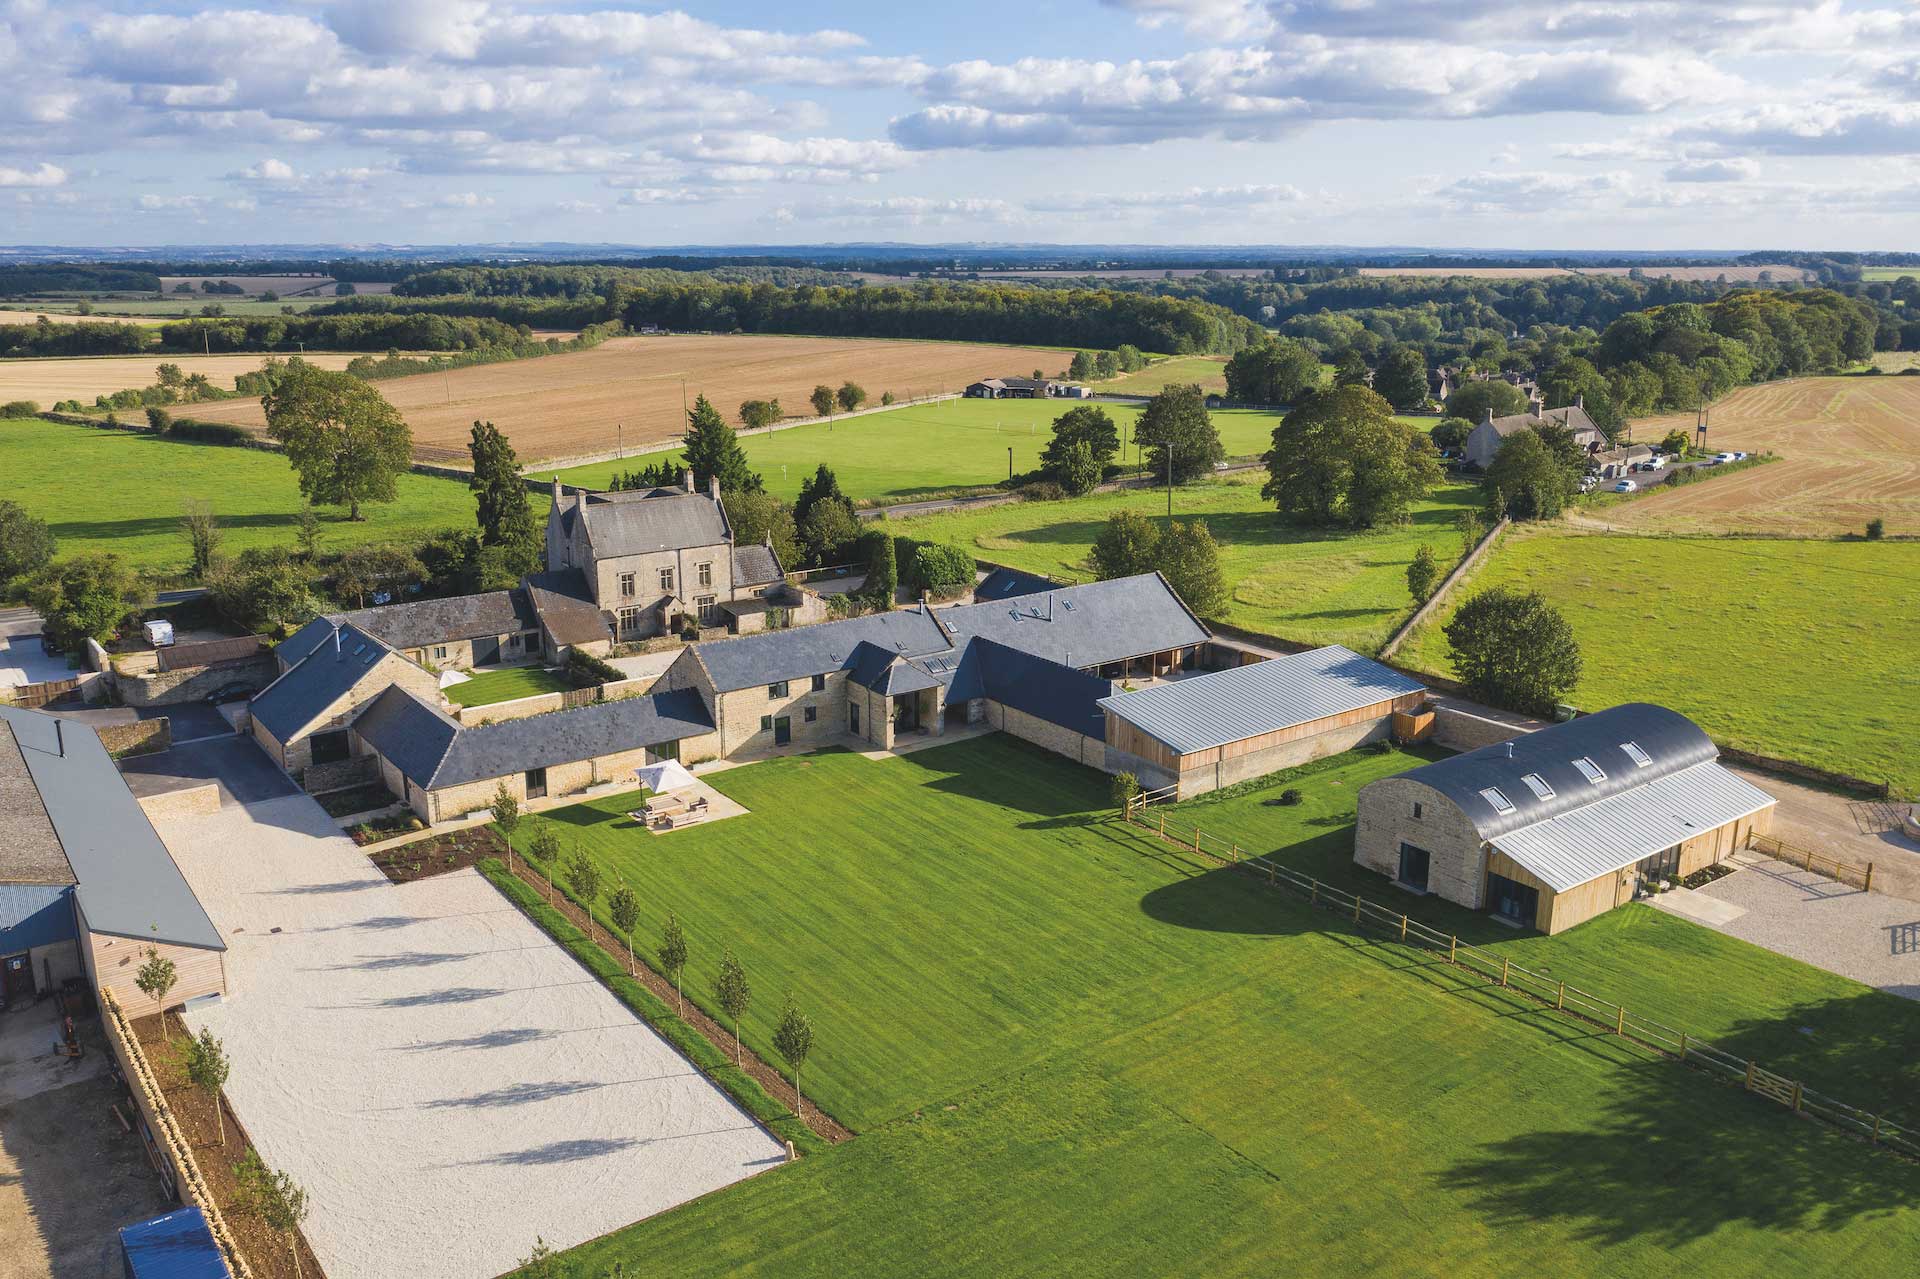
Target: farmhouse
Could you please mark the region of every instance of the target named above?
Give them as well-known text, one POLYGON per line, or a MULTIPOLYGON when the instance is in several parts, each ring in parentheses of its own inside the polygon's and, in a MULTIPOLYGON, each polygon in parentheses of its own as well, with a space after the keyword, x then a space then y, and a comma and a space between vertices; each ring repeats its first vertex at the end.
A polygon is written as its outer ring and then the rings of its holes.
POLYGON ((1100 698, 1110 763, 1124 762, 1147 786, 1170 786, 1183 799, 1387 737, 1395 710, 1409 711, 1426 699, 1426 687, 1388 667, 1335 645, 1100 698))
POLYGON ((1373 782, 1358 797, 1355 861, 1413 891, 1428 892, 1547 934, 1560 932, 1642 894, 1652 884, 1685 876, 1728 856, 1770 827, 1774 799, 1717 764, 1718 749, 1699 727, 1672 709, 1632 702, 1373 782))
POLYGON ((225 992, 224 943, 91 727, 36 711, 0 706, 0 1004, 10 1005, 84 974, 97 989, 110 989, 123 1005, 137 1010, 149 1003, 134 983, 149 946, 175 963, 178 982, 168 997, 175 1002, 225 992))
POLYGON ((391 686, 407 687, 426 698, 438 699, 438 677, 357 625, 324 617, 309 623, 274 650, 281 674, 249 702, 252 735, 273 760, 290 774, 300 775, 313 766, 345 763, 352 755, 347 728, 357 711, 391 686))
POLYGON ((601 614, 606 634, 587 643, 626 642, 669 633, 686 617, 702 628, 724 625, 735 632, 759 629, 773 621, 795 625, 824 615, 824 605, 809 593, 790 586, 770 544, 737 546, 715 480, 704 494, 695 491, 691 472, 686 472, 683 487, 609 492, 568 491, 555 479, 545 538, 547 592, 567 599, 591 601, 601 614))
POLYGON ((1584 409, 1584 396, 1579 396, 1573 405, 1545 410, 1530 402, 1527 412, 1495 418, 1490 410, 1469 435, 1463 449, 1464 461, 1483 470, 1492 463, 1502 442, 1508 437, 1520 431, 1548 425, 1563 427, 1571 432, 1575 441, 1584 451, 1591 453, 1606 447, 1606 438, 1584 409))

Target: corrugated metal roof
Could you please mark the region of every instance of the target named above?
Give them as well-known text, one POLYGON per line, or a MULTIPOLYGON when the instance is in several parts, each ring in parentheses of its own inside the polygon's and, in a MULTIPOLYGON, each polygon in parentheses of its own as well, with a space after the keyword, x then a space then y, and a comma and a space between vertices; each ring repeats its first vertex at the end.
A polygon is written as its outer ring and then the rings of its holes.
POLYGON ((29 710, 0 706, 0 720, 12 731, 40 801, 78 883, 78 901, 91 930, 126 937, 212 949, 225 949, 224 942, 91 727, 29 710))
POLYGON ((0 954, 8 954, 75 938, 76 924, 70 898, 72 886, 33 884, 0 883, 0 954))
POLYGON ((230 1272, 200 1207, 186 1207, 122 1228, 119 1232, 129 1279, 229 1279, 230 1272))
POLYGON ((1576 887, 1773 804, 1775 799, 1716 763, 1704 762, 1652 779, 1596 801, 1493 838, 1491 844, 1558 892, 1576 887))
POLYGON ((1648 703, 1626 703, 1411 770, 1401 777, 1429 785, 1453 801, 1485 840, 1696 764, 1717 759, 1718 749, 1700 728, 1678 712, 1648 703), (1552 798, 1539 798, 1522 779, 1529 773, 1539 776, 1554 793, 1552 798), (1501 812, 1480 792, 1495 787, 1511 801, 1512 811, 1501 812), (1576 761, 1590 759, 1605 776, 1598 782, 1589 781, 1576 761), (1631 742, 1650 759, 1645 767, 1637 764, 1624 747, 1631 742))
POLYGON ((1341 646, 1334 645, 1102 698, 1100 705, 1182 755, 1281 730, 1423 691, 1421 683, 1341 646))

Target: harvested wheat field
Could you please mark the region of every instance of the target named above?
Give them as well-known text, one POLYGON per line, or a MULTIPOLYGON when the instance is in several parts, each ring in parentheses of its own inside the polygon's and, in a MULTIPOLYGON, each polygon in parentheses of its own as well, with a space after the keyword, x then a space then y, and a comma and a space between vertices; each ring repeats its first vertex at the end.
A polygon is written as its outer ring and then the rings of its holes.
MULTIPOLYGON (((886 390, 901 398, 957 390, 985 376, 1031 373, 1036 367, 1057 374, 1071 359, 1065 351, 953 343, 744 335, 688 335, 616 338, 588 351, 388 380, 373 384, 403 413, 413 432, 416 455, 427 460, 463 461, 473 421, 489 419, 509 435, 523 463, 610 453, 621 443, 629 453, 678 438, 685 428, 682 401, 704 393, 731 421, 744 400, 778 398, 788 416, 813 416, 807 397, 815 385, 856 381, 876 403, 886 390)), ((263 426, 259 403, 236 401, 194 410, 197 418, 263 426)))
MULTIPOLYGON (((131 356, 41 358, 0 360, 0 401, 31 400, 46 408, 63 399, 77 399, 90 404, 97 395, 147 387, 155 382, 157 365, 165 363, 177 364, 185 374, 203 373, 221 389, 231 390, 237 375, 259 370, 268 356, 257 354, 211 356, 152 354, 131 356)), ((302 357, 320 368, 340 370, 356 357, 353 353, 312 353, 302 357)), ((214 404, 193 406, 189 411, 194 417, 207 417, 214 404)), ((261 408, 256 400, 247 400, 257 420, 261 408)))
MULTIPOLYGON (((1603 519, 1613 526, 1645 531, 1762 533, 1816 535, 1862 531, 1869 519, 1884 518, 1889 534, 1920 534, 1920 376, 1809 378, 1742 388, 1712 406, 1708 445, 1716 450, 1773 451, 1783 460, 1720 478, 1668 489, 1607 509, 1603 519)), ((1692 433, 1694 414, 1684 413, 1635 423, 1635 439, 1656 441, 1673 428, 1692 433)))
POLYGON ((1421 276, 1493 279, 1534 279, 1573 275, 1602 276, 1625 276, 1638 269, 1644 277, 1696 281, 1715 281, 1723 279, 1732 284, 1760 282, 1763 275, 1773 282, 1796 280, 1807 282, 1815 278, 1815 273, 1808 269, 1778 263, 1741 266, 1586 266, 1575 268, 1545 267, 1459 267, 1437 266, 1364 267, 1357 269, 1361 276, 1421 276))

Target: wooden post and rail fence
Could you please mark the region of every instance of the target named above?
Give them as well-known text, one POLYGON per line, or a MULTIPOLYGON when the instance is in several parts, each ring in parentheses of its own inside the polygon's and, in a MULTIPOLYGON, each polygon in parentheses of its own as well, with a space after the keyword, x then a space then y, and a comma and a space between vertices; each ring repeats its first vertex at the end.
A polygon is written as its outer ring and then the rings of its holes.
POLYGON ((1779 861, 1859 887, 1865 891, 1872 891, 1874 864, 1869 862, 1863 866, 1843 861, 1781 840, 1769 834, 1755 834, 1750 837, 1749 847, 1779 861))
POLYGON ((1510 956, 1497 954, 1432 928, 1406 914, 1239 848, 1239 844, 1168 819, 1165 807, 1148 814, 1148 791, 1123 806, 1123 821, 1173 845, 1302 898, 1310 907, 1339 915, 1359 929, 1371 929, 1405 945, 1443 955, 1445 961, 1565 1015, 1601 1027, 1626 1042, 1741 1085, 1743 1089, 1910 1159, 1920 1159, 1920 1129, 1832 1098, 1692 1034, 1513 962, 1510 956))

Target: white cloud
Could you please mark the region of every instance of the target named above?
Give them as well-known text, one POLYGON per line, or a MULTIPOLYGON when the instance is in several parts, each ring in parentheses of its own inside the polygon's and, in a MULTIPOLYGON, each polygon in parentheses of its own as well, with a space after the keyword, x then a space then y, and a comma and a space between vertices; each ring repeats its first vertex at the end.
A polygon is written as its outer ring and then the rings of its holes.
POLYGON ((1590 174, 1514 171, 1480 171, 1460 177, 1438 189, 1439 199, 1454 211, 1470 214, 1527 212, 1550 213, 1557 211, 1623 202, 1635 188, 1631 175, 1620 171, 1590 174))
POLYGON ((140 195, 137 200, 138 207, 145 211, 188 210, 199 209, 208 203, 208 196, 185 194, 179 195, 161 195, 148 193, 140 195))
POLYGON ((255 164, 234 173, 228 176, 240 180, 277 183, 287 183, 297 180, 298 175, 291 165, 276 158, 267 157, 255 164))
POLYGON ((474 209, 490 207, 495 203, 492 197, 470 191, 444 194, 433 201, 439 208, 474 209))
POLYGON ((1196 35, 1218 39, 1235 39, 1263 36, 1275 30, 1276 22, 1267 5, 1260 0, 1101 0, 1106 6, 1133 14, 1141 25, 1151 30, 1175 24, 1196 35))
POLYGON ((68 174, 64 169, 47 162, 42 162, 30 170, 14 167, 0 167, 0 188, 43 188, 63 186, 68 180, 68 174))
POLYGON ((1759 176, 1760 166, 1755 160, 1735 157, 1727 159, 1682 161, 1666 168, 1664 177, 1670 182, 1715 183, 1750 181, 1759 176))
POLYGON ((1808 105, 1777 105, 1710 119, 1674 129, 1671 134, 1680 141, 1702 143, 1732 151, 1799 156, 1908 156, 1920 151, 1920 103, 1848 104, 1830 102, 1808 105))

